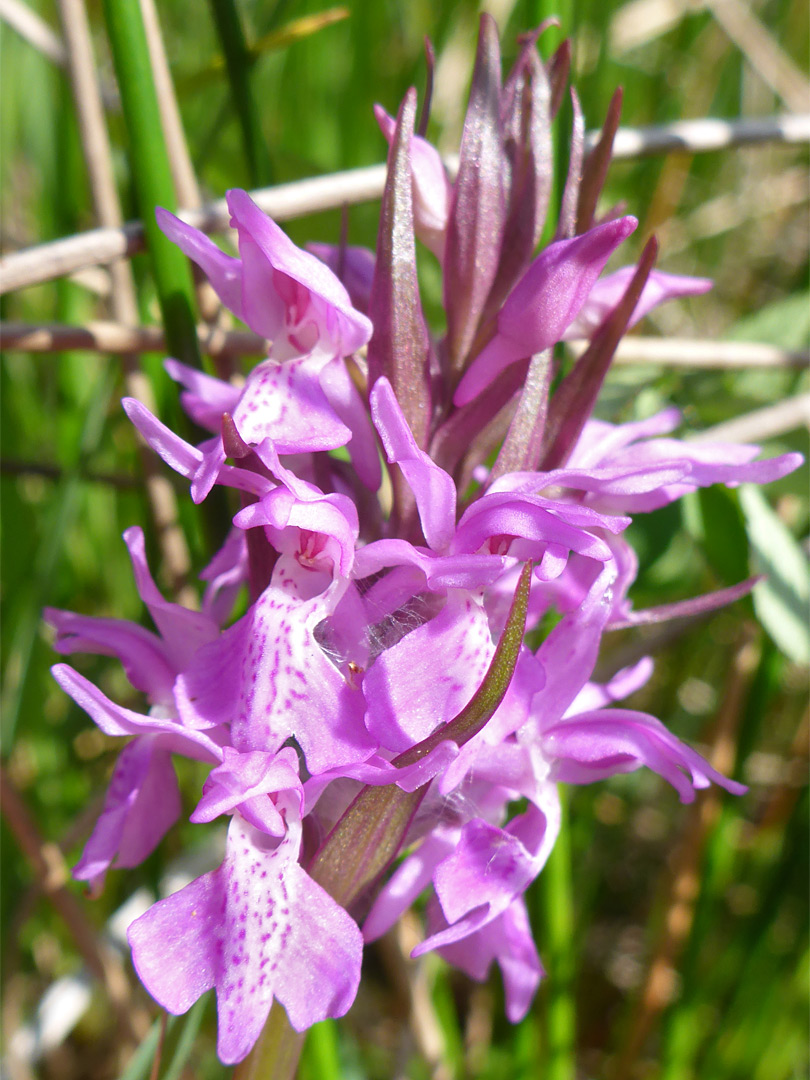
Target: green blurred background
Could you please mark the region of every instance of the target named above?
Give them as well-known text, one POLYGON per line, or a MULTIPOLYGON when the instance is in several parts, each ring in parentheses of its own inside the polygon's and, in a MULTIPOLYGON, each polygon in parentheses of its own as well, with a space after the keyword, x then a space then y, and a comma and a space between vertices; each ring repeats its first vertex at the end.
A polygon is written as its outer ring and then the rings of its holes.
MULTIPOLYGON (((672 601, 738 581, 752 569, 770 564, 778 586, 757 603, 762 629, 749 599, 694 625, 614 634, 606 643, 605 671, 651 651, 657 673, 634 700, 751 786, 743 799, 711 795, 686 809, 658 777, 640 773, 569 793, 568 848, 527 896, 537 942, 550 974, 525 1022, 513 1028, 503 1020, 501 978, 473 986, 430 956, 422 966, 403 962, 414 926, 368 951, 361 994, 345 1022, 320 1025, 308 1039, 301 1073, 308 1077, 553 1077, 786 1080, 807 1075, 808 959, 807 672, 807 466, 764 491, 766 501, 717 488, 640 519, 632 527, 642 567, 633 595, 637 607, 672 601)), ((3 763, 42 837, 74 863, 96 814, 117 750, 56 687, 47 671, 54 658, 40 614, 44 605, 145 621, 120 535, 126 526, 149 522, 135 439, 121 409, 121 361, 96 352, 31 355, 8 351, 2 358, 3 763)), ((393 113, 408 85, 424 86, 423 36, 435 43, 437 82, 429 134, 445 152, 457 149, 480 7, 468 2, 271 3, 174 0, 158 8, 194 168, 205 197, 380 162, 386 150, 370 109, 378 101, 393 113), (217 27, 239 21, 252 60, 231 83, 217 27), (322 25, 294 22, 330 10, 322 25)), ((768 343, 792 350, 809 347, 807 149, 769 144, 695 156, 683 153, 615 164, 609 175, 605 203, 622 201, 640 220, 634 253, 654 230, 661 240, 660 268, 714 277, 712 294, 663 308, 642 326, 643 333, 768 343)), ((743 8, 757 20, 741 47, 710 3, 544 3, 501 1, 488 7, 501 27, 504 59, 514 59, 517 34, 557 11, 563 26, 542 38, 545 57, 566 34, 574 35, 574 77, 589 128, 601 125, 613 87, 625 87, 623 124, 637 126, 698 117, 769 116, 792 106, 762 78, 763 49, 773 48, 802 74, 808 67, 807 9, 802 0, 767 0, 743 8)), ((4 252, 68 235, 95 224, 70 87, 65 72, 4 25, 0 45, 0 204, 4 252)), ((78 947, 4 821, 1 905, 6 1050, 49 986, 83 967, 78 947)), ((606 419, 631 420, 673 403, 683 408, 687 429, 699 430, 807 391, 807 373, 794 370, 698 371, 638 364, 613 369, 600 408, 606 419)), ((148 1077, 156 1033, 139 1056, 119 1038, 107 994, 94 983, 91 1005, 62 1044, 30 1067, 7 1058, 8 1077, 148 1077)), ((77 324, 110 316, 103 272, 23 289, 0 299, 4 320, 77 324)), ((89 929, 101 937, 112 914, 139 888, 156 889, 167 868, 195 844, 204 863, 212 835, 180 825, 140 870, 111 872, 102 898, 90 902, 71 884, 89 929)), ((160 1076, 218 1077, 213 1002, 209 999, 168 1031, 160 1076)), ((195 574, 206 564, 209 539, 223 528, 224 503, 202 517, 178 482, 179 505, 195 574)), ((136 217, 132 162, 120 107, 109 112, 116 175, 127 218, 136 217)), ((117 701, 139 707, 115 661, 80 657, 76 665, 117 701)), ((339 240, 337 210, 287 223, 294 240, 339 240)), ((144 254, 133 259, 142 321, 160 320, 149 264, 144 254)), ((95 1, 89 11, 102 78, 115 85, 104 13, 95 1)), ((144 358, 164 418, 177 417, 176 394, 155 356, 144 358)), ((349 241, 374 247, 377 207, 365 204, 349 213, 349 241)), ((420 269, 430 313, 438 315, 438 270, 422 251, 420 269)), ((766 453, 807 449, 807 431, 796 427, 767 442, 766 453)), ((158 1014, 124 966, 139 1024, 158 1014)), ((198 797, 201 773, 191 766, 178 769, 189 811, 198 797)), ((38 0, 30 5, 59 33, 56 5, 38 0)))

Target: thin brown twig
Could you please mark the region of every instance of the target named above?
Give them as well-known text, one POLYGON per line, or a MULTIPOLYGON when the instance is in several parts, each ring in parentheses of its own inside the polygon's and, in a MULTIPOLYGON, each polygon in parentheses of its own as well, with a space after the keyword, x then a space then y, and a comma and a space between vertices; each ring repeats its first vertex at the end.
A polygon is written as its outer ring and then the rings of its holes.
MULTIPOLYGON (((622 340, 614 356, 614 364, 662 364, 669 367, 719 369, 736 369, 754 367, 804 368, 810 366, 810 349, 789 350, 763 343, 747 342, 719 342, 713 339, 663 338, 630 335, 622 340)), ((570 342, 571 349, 576 356, 586 348, 587 342, 570 342)))
MULTIPOLYGON (((81 327, 55 324, 0 323, 0 347, 8 351, 51 353, 73 349, 122 355, 136 351, 166 353, 165 333, 159 326, 128 326, 115 322, 95 321, 81 327)), ((233 357, 257 355, 266 352, 267 341, 248 331, 224 331, 203 326, 198 331, 201 352, 207 355, 233 357)))
POLYGON ((115 1012, 122 1035, 132 1043, 142 1039, 149 1027, 148 1015, 134 1004, 125 970, 116 952, 100 941, 95 929, 87 919, 82 906, 66 886, 70 875, 59 847, 43 840, 16 786, 0 765, 0 808, 18 845, 30 864, 43 892, 68 928, 79 952, 92 974, 102 982, 115 1012))
POLYGON ((150 1080, 158 1080, 165 1042, 166 1032, 167 1028, 168 1014, 165 1010, 161 1011, 158 1042, 150 1073, 150 1080))
MULTIPOLYGON (((810 142, 810 115, 789 115, 749 120, 728 121, 705 119, 637 129, 619 128, 614 141, 613 159, 625 159, 652 154, 677 152, 702 153, 767 142, 798 144, 810 142)), ((143 250, 143 229, 140 222, 131 222, 120 227, 97 229, 9 254, 0 259, 0 294, 60 277, 86 267, 110 263, 143 250)), ((325 210, 377 200, 383 191, 386 166, 380 164, 262 189, 251 193, 261 209, 280 222, 325 210)), ((228 228, 230 216, 223 199, 194 210, 182 211, 180 216, 190 224, 206 232, 223 231, 228 228)), ((451 176, 457 163, 449 157, 446 162, 451 176)))
MULTIPOLYGON (((89 24, 83 0, 59 0, 59 9, 68 55, 69 70, 78 116, 81 140, 88 171, 95 212, 101 225, 119 229, 122 223, 122 212, 115 183, 111 152, 95 65, 89 24)), ((148 500, 171 590, 185 605, 194 606, 197 594, 186 584, 190 568, 190 556, 184 535, 178 523, 178 511, 174 492, 153 456, 143 445, 140 450, 148 500)), ((138 319, 138 306, 131 266, 120 260, 111 266, 112 284, 111 305, 116 321, 134 325, 138 319)), ((122 356, 127 393, 154 411, 155 403, 151 386, 134 351, 126 351, 122 356)))
POLYGON ((158 14, 153 0, 139 0, 151 63, 153 78, 157 95, 162 127, 177 199, 180 205, 195 209, 201 205, 202 201, 199 187, 191 160, 164 45, 158 14))
MULTIPOLYGON (((64 43, 48 24, 22 0, 0 0, 0 20, 17 32, 28 44, 57 66, 64 69, 68 67, 68 54, 64 43)), ((100 88, 103 103, 107 109, 120 110, 120 99, 115 85, 102 81, 100 88)))
POLYGON ((784 779, 774 790, 757 823, 757 832, 773 829, 783 828, 794 808, 806 783, 808 760, 810 756, 810 706, 803 714, 787 757, 784 779))
POLYGON ((782 435, 788 431, 810 426, 810 393, 795 396, 766 407, 753 411, 690 436, 691 441, 702 442, 757 442, 782 435))
MULTIPOLYGON (((178 205, 197 210, 202 204, 202 197, 191 159, 162 35, 158 13, 153 0, 139 0, 158 102, 162 129, 178 205)), ((215 322, 221 309, 216 295, 207 280, 200 273, 195 273, 195 285, 198 304, 203 318, 207 322, 215 322)), ((225 377, 231 373, 227 364, 221 374, 225 377)), ((192 263, 193 272, 197 270, 196 265, 192 263)))
MULTIPOLYGON (((633 336, 624 339, 617 350, 614 362, 620 364, 661 364, 681 368, 731 369, 768 367, 801 369, 810 366, 810 350, 791 350, 760 343, 720 342, 709 339, 661 338, 633 336)), ((0 323, 0 347, 8 351, 47 353, 75 349, 120 354, 130 352, 165 352, 165 339, 162 329, 156 326, 126 326, 116 322, 95 321, 81 327, 50 323, 36 324, 10 322, 0 323)), ((267 344, 265 340, 248 331, 227 331, 201 326, 198 330, 201 352, 213 356, 240 357, 265 353, 267 344)), ((587 342, 571 341, 568 346, 575 356, 585 349, 587 342)))

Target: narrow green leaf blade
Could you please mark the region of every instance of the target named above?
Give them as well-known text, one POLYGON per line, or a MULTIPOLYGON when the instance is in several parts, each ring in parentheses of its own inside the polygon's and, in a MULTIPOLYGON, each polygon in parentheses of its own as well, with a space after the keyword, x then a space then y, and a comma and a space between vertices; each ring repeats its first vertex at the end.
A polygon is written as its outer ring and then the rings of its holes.
POLYGON ((753 589, 754 607, 758 617, 776 644, 788 658, 798 663, 810 663, 810 627, 807 620, 810 607, 810 565, 800 546, 757 488, 745 484, 740 490, 740 502, 745 516, 748 535, 752 548, 754 569, 768 576, 753 589))
POLYGON ((148 247, 167 338, 168 350, 177 359, 194 366, 200 366, 200 355, 196 336, 193 282, 188 262, 180 250, 164 236, 155 219, 155 208, 160 205, 172 211, 176 209, 176 197, 165 143, 145 32, 138 0, 104 0, 104 11, 121 98, 129 142, 131 171, 148 247))

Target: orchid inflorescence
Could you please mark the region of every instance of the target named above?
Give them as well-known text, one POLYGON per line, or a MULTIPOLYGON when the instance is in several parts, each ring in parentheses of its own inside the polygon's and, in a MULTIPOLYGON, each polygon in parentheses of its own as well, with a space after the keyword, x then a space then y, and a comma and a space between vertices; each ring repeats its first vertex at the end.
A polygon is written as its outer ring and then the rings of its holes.
MULTIPOLYGON (((186 413, 211 436, 192 446, 132 398, 123 405, 142 436, 189 484, 198 503, 217 485, 236 489, 242 502, 225 543, 200 576, 207 582, 200 611, 165 600, 150 575, 140 528, 124 533, 138 589, 158 632, 123 621, 48 610, 57 651, 117 655, 131 684, 149 703, 143 714, 116 704, 68 664, 56 664, 54 677, 106 734, 128 738, 74 876, 100 891, 109 867, 141 864, 182 813, 172 754, 211 765, 192 823, 231 816, 224 863, 153 906, 128 929, 135 967, 148 992, 171 1013, 180 1014, 215 986, 222 1062, 240 1062, 256 1043, 275 997, 296 1031, 348 1011, 358 990, 363 944, 380 936, 426 891, 426 933, 414 956, 433 950, 475 979, 484 979, 494 959, 502 970, 508 1019, 525 1015, 543 973, 522 896, 549 856, 560 828, 559 782, 582 784, 647 765, 673 784, 684 803, 711 783, 742 792, 650 715, 616 705, 649 678, 648 658, 601 684, 591 680, 602 636, 608 630, 667 617, 666 609, 636 612, 628 596, 638 564, 623 534, 633 514, 654 510, 703 485, 770 481, 797 467, 798 454, 757 461, 757 446, 690 444, 668 437, 680 419, 674 409, 618 427, 590 416, 620 335, 660 301, 705 292, 710 282, 653 271, 654 241, 637 264, 601 277, 607 262, 638 224, 615 210, 594 218, 619 114, 615 98, 601 138, 586 157, 576 95, 569 167, 553 239, 537 253, 552 193, 552 123, 566 90, 569 51, 564 43, 546 64, 536 51, 540 30, 523 38, 516 63, 503 83, 496 26, 484 15, 454 183, 435 149, 415 129, 416 94, 410 90, 395 119, 376 110, 390 148, 376 254, 344 244, 301 250, 240 190, 227 195, 240 256, 227 255, 201 232, 159 209, 161 229, 204 271, 224 305, 269 343, 268 355, 239 386, 168 359, 186 413), (423 316, 417 277, 415 237, 438 259, 443 275, 444 335, 432 335, 423 316), (588 347, 564 375, 554 346, 581 337, 588 347), (229 621, 246 587, 251 597, 245 615, 229 621)), ((693 602, 702 611, 743 595, 751 582, 693 602)))

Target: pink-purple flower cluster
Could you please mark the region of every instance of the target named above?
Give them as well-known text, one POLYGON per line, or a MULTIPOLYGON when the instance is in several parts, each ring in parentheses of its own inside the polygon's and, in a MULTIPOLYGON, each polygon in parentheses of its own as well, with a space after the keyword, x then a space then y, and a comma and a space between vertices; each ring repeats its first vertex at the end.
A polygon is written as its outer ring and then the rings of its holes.
POLYGON ((171 759, 179 754, 211 765, 191 822, 231 818, 223 865, 155 904, 128 930, 135 966, 150 994, 172 1013, 183 1013, 204 991, 216 987, 221 1060, 242 1061, 256 1041, 276 997, 296 1031, 349 1010, 358 988, 362 951, 428 889, 426 936, 414 953, 435 950, 477 980, 499 962, 511 1021, 525 1015, 543 971, 530 931, 522 894, 543 868, 559 830, 558 782, 582 784, 647 765, 673 784, 684 803, 712 782, 741 792, 651 715, 616 706, 651 674, 648 659, 599 685, 592 678, 602 635, 612 627, 646 620, 629 602, 637 561, 623 534, 633 514, 655 509, 702 485, 773 480, 797 466, 797 454, 756 462, 757 446, 686 444, 668 436, 679 420, 674 410, 618 427, 589 417, 620 333, 664 299, 706 291, 709 282, 654 272, 648 248, 640 263, 601 277, 606 263, 638 225, 629 215, 593 220, 610 131, 591 157, 582 162, 576 133, 556 236, 537 253, 550 192, 551 126, 565 84, 565 50, 543 64, 532 34, 503 84, 494 24, 484 18, 456 181, 452 184, 436 151, 414 129, 415 99, 410 92, 396 120, 377 110, 390 150, 377 253, 349 247, 302 251, 239 190, 227 194, 240 254, 233 258, 179 218, 158 210, 162 230, 203 269, 224 305, 270 343, 267 357, 237 386, 168 360, 187 414, 210 435, 197 446, 182 439, 134 399, 123 404, 145 441, 188 481, 197 503, 219 484, 240 493, 232 531, 205 571, 201 611, 164 600, 150 574, 139 527, 124 533, 139 591, 156 629, 49 609, 57 652, 97 652, 118 657, 133 688, 145 696, 143 712, 122 708, 66 663, 54 666, 54 677, 105 733, 126 738, 97 824, 74 873, 98 891, 109 868, 139 865, 183 812, 171 759), (386 840, 402 860, 359 906, 325 889, 318 861, 336 837, 351 845, 347 812, 371 788, 401 793, 411 810, 386 840), (415 236, 440 263, 444 276, 445 332, 433 335, 423 317, 417 284, 415 236), (529 633, 552 608, 560 619, 537 648, 528 647, 515 614, 520 582, 530 584, 520 614, 529 633), (589 339, 588 349, 561 380, 553 346, 574 336, 589 339), (508 675, 486 709, 467 719, 506 669, 508 675), (251 596, 245 615, 230 621, 243 589, 251 596))

